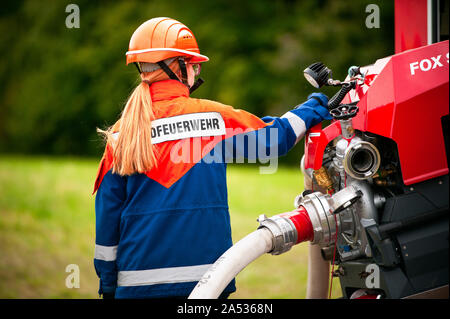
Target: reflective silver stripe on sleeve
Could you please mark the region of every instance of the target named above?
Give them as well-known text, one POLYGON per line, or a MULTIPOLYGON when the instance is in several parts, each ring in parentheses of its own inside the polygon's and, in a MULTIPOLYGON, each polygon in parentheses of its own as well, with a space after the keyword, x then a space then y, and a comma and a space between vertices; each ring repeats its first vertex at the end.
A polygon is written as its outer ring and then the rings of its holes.
POLYGON ((109 246, 95 245, 95 251, 94 258, 99 260, 108 261, 112 261, 116 260, 117 254, 117 247, 119 246, 109 246))
POLYGON ((297 143, 302 139, 306 131, 306 126, 304 121, 299 117, 290 111, 286 113, 280 118, 287 118, 296 136, 297 137, 296 142, 297 143))
POLYGON ((191 282, 199 281, 203 275, 209 268, 213 264, 204 264, 204 265, 177 267, 162 268, 146 270, 130 271, 118 271, 118 286, 137 286, 161 284, 191 282))

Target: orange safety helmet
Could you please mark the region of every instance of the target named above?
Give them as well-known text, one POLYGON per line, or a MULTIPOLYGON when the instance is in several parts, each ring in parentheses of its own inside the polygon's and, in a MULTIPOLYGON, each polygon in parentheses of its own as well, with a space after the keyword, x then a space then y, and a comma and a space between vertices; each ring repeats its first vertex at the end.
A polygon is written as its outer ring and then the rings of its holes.
POLYGON ((173 19, 165 17, 157 17, 149 20, 140 25, 133 34, 130 40, 129 49, 126 53, 126 63, 141 62, 156 63, 172 57, 181 56, 187 57, 191 63, 196 63, 205 62, 209 60, 208 56, 201 55, 195 38, 191 30, 183 24, 173 19))

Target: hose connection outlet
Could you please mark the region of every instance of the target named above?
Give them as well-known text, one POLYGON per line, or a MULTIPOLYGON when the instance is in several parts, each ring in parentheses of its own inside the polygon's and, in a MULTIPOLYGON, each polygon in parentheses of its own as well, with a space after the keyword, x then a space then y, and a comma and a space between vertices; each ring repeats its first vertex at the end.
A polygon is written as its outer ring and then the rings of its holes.
POLYGON ((324 247, 334 244, 337 229, 340 229, 340 218, 335 218, 334 215, 339 213, 343 210, 348 208, 356 202, 362 195, 361 191, 352 186, 349 186, 332 195, 316 192, 305 195, 301 195, 297 197, 295 205, 304 208, 309 216, 313 230, 313 239, 311 240, 311 244, 317 244, 324 247))
POLYGON ((312 244, 317 244, 323 247, 334 244, 336 234, 340 221, 334 215, 351 206, 362 196, 362 192, 351 186, 349 186, 331 196, 328 194, 323 194, 319 192, 298 196, 296 200, 297 209, 290 212, 279 214, 269 218, 264 214, 259 216, 258 221, 261 225, 257 228, 267 228, 273 235, 271 255, 278 255, 286 252, 290 250, 292 246, 309 240, 312 244))

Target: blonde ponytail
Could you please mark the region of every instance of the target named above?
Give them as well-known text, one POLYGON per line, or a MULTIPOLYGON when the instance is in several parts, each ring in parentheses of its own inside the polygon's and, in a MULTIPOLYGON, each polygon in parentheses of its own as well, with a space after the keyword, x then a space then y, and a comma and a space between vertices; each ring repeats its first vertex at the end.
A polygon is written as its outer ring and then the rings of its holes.
POLYGON ((120 120, 118 137, 116 143, 113 142, 114 156, 113 173, 117 173, 120 175, 130 175, 136 172, 143 173, 149 170, 156 165, 157 161, 151 141, 151 122, 154 118, 154 114, 152 108, 152 103, 148 84, 142 81, 139 86, 134 90, 127 103, 124 109, 120 120))
MULTIPOLYGON (((167 75, 161 69, 148 73, 141 73, 142 81, 133 91, 127 102, 119 120, 111 127, 105 130, 96 129, 105 139, 108 145, 112 146, 113 152, 113 167, 112 172, 122 176, 129 175, 136 173, 144 173, 157 166, 157 155, 154 147, 151 142, 151 122, 155 119, 155 115, 149 87, 149 83, 168 79, 167 75)), ((176 73, 179 73, 178 63, 175 61, 168 66, 176 73)))

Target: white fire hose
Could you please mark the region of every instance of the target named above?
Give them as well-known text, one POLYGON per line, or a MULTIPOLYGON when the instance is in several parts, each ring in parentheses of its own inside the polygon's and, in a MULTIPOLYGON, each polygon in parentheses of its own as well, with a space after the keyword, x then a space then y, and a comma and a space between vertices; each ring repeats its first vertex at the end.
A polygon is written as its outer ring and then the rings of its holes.
MULTIPOLYGON (((306 299, 327 299, 328 295, 329 279, 330 263, 326 260, 323 259, 321 252, 321 247, 318 245, 313 245, 309 242, 308 268, 306 299)), ((304 190, 312 190, 312 169, 305 169, 304 164, 304 157, 303 155, 300 165, 304 179, 304 190)))
MULTIPOLYGON (((337 230, 336 220, 332 213, 350 205, 361 196, 355 188, 349 186, 331 196, 322 194, 318 192, 302 196, 297 209, 288 213, 284 213, 268 218, 263 214, 259 218, 260 227, 239 241, 225 252, 204 274, 188 298, 193 299, 217 299, 225 288, 243 269, 260 256, 269 252, 274 255, 281 254, 290 250, 292 246, 302 242, 309 241, 315 246, 332 244, 337 230)), ((312 272, 308 279, 308 285, 316 285, 315 279, 319 285, 318 289, 308 289, 308 298, 326 298, 326 293, 328 289, 328 270, 328 262, 319 260, 320 249, 316 250, 310 249, 311 254, 309 264, 311 272, 311 267, 317 266, 320 271, 312 272)))
POLYGON ((272 242, 273 234, 266 228, 261 228, 251 233, 239 241, 229 249, 209 268, 190 295, 188 299, 216 299, 235 276, 241 272, 246 266, 262 255, 272 250, 273 246, 272 242))

